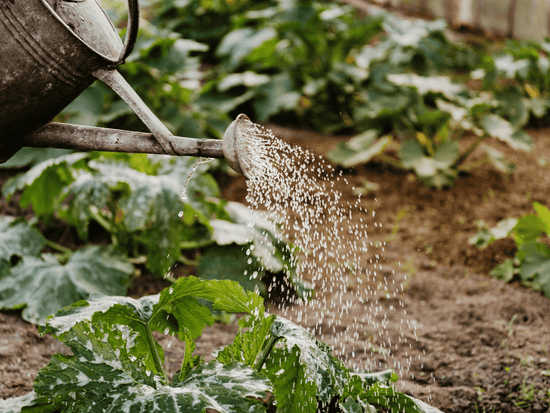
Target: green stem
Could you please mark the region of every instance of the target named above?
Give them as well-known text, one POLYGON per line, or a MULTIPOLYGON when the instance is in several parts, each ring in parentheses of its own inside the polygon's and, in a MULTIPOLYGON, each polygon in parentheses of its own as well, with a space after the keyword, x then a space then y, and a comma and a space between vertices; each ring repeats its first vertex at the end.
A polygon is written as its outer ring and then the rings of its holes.
POLYGON ((72 250, 50 240, 46 239, 45 241, 45 245, 49 247, 66 255, 69 255, 73 253, 73 250, 72 250))
POLYGON ((168 380, 167 374, 165 370, 156 346, 157 343, 153 336, 148 322, 145 327, 147 339, 153 358, 155 366, 158 372, 162 375, 164 379, 168 380))
POLYGON ((276 342, 280 337, 271 334, 265 346, 261 349, 256 358, 253 368, 254 369, 259 372, 262 368, 267 358, 270 353, 276 342))
POLYGON ((453 169, 457 169, 471 154, 488 135, 486 134, 482 134, 484 135, 478 137, 466 150, 457 160, 452 166, 453 169))
POLYGON ((189 266, 198 267, 199 265, 199 260, 194 260, 184 257, 186 256, 181 255, 178 259, 178 261, 184 264, 189 266))
POLYGON ((380 153, 375 156, 377 157, 382 161, 398 169, 405 170, 406 170, 400 162, 394 158, 383 153, 380 153))

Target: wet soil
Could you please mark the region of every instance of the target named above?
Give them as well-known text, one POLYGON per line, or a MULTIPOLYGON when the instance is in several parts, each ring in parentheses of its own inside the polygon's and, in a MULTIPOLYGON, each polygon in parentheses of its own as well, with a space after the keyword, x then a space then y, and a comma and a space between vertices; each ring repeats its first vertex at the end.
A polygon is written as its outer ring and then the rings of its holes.
MULTIPOLYGON (((317 306, 280 305, 271 300, 267 304, 271 311, 284 315, 305 326, 334 348, 334 353, 348 365, 375 370, 394 368, 399 375, 398 389, 423 400, 446 412, 550 412, 550 300, 537 292, 523 288, 517 283, 505 284, 490 277, 488 273, 495 265, 514 254, 514 243, 504 239, 481 251, 467 242, 477 231, 476 221, 482 220, 492 227, 501 219, 532 213, 534 200, 550 206, 550 129, 528 130, 537 147, 529 154, 512 150, 496 141, 487 141, 517 164, 517 171, 508 177, 487 164, 479 166, 459 178, 453 188, 439 191, 426 188, 411 175, 396 171, 379 162, 345 171, 337 187, 349 202, 356 199, 351 187, 359 188, 365 184, 375 189, 363 196, 361 206, 369 210, 369 239, 383 244, 362 257, 369 271, 378 270, 367 295, 360 273, 346 280, 340 296, 317 290, 317 306)), ((0 398, 22 395, 31 390, 34 377, 55 351, 67 351, 50 336, 39 337, 36 327, 23 322, 17 312, 0 313, 0 398)), ((321 156, 341 139, 310 132, 273 126, 274 133, 289 143, 302 146, 321 156)), ((236 322, 208 327, 198 342, 196 354, 207 354, 207 360, 217 348, 230 342, 237 330, 236 322)), ((223 192, 227 199, 245 202, 246 188, 244 178, 236 176, 223 178, 223 192)), ((168 368, 172 373, 177 371, 183 347, 176 339, 158 335, 165 349, 168 368)), ((135 297, 162 288, 144 276, 137 280, 130 293, 135 297)), ((0 199, 0 214, 23 213, 12 204, 0 199)), ((481 159, 482 151, 473 153, 473 160, 481 159)), ((355 214, 351 220, 365 218, 365 214, 355 214)))

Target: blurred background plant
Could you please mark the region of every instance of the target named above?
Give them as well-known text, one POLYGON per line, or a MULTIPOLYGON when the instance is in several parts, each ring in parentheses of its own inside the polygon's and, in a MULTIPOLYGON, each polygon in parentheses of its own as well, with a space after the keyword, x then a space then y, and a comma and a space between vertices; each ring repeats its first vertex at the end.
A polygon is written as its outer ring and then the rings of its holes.
MULTIPOLYGON (((461 173, 481 163, 467 161, 479 144, 497 139, 518 150, 530 151, 534 143, 521 128, 548 123, 550 103, 549 42, 509 42, 493 56, 481 48, 450 40, 445 22, 401 18, 387 12, 363 17, 350 6, 336 2, 316 0, 141 0, 142 14, 136 48, 119 70, 152 110, 174 134, 199 138, 219 138, 237 114, 245 111, 254 121, 267 121, 353 137, 326 154, 329 159, 344 169, 378 161, 412 173, 429 187, 440 188, 452 186, 461 173)), ((291 268, 292 248, 271 229, 246 227, 240 207, 223 202, 214 176, 231 171, 222 160, 201 164, 188 185, 189 200, 182 200, 178 193, 193 167, 193 160, 137 155, 67 155, 67 151, 24 149, 0 168, 27 168, 1 188, 5 197, 19 196, 21 206, 34 206, 35 222, 46 229, 59 219, 72 226, 85 244, 91 223, 106 233, 110 244, 120 254, 160 278, 177 262, 184 262, 206 276, 214 272, 214 258, 231 270, 215 276, 237 279, 248 288, 266 291, 267 274, 284 273, 300 297, 307 297, 308 287, 295 280, 291 268), (271 249, 252 248, 252 263, 244 251, 263 237, 271 239, 271 249)), ((97 81, 58 116, 57 121, 141 131, 146 129, 129 107, 103 83, 97 81)), ((490 145, 483 145, 486 161, 505 174, 513 173, 515 165, 490 145)), ((107 0, 101 2, 124 37, 126 17, 126 3, 107 0)), ((0 265, 3 275, 12 272, 22 259, 9 256, 0 265)), ((63 265, 72 253, 61 249, 63 265)))

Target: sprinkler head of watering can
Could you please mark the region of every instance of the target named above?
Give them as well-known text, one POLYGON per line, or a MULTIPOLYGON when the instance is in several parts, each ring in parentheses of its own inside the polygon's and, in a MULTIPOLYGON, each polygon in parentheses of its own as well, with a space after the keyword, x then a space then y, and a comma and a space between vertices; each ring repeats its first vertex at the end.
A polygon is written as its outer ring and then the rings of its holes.
POLYGON ((245 114, 240 114, 230 125, 225 132, 223 136, 223 153, 225 158, 232 169, 250 179, 252 175, 253 164, 252 159, 251 146, 253 142, 254 125, 245 114))

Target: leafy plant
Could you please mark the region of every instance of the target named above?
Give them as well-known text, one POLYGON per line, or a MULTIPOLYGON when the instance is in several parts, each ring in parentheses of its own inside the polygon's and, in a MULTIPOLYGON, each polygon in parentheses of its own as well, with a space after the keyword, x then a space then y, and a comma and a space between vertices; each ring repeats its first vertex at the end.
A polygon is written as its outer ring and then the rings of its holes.
POLYGON ((474 237, 470 239, 470 243, 474 243, 479 248, 486 246, 495 239, 501 238, 512 233, 517 247, 517 252, 515 258, 506 260, 491 271, 491 275, 508 283, 517 275, 523 285, 535 290, 540 291, 550 298, 550 248, 547 243, 550 235, 550 210, 536 201, 533 205, 537 215, 531 214, 520 217, 513 227, 514 219, 510 218, 499 223, 496 228, 491 230, 483 229, 474 237))
POLYGON ((166 276, 170 267, 179 262, 197 266, 198 276, 238 280, 250 290, 258 289, 267 294, 264 282, 272 275, 281 273, 301 298, 307 298, 312 289, 295 278, 293 251, 274 224, 242 205, 219 200, 219 189, 213 177, 205 172, 208 166, 204 164, 194 165, 191 159, 171 159, 155 156, 121 154, 69 154, 68 155, 41 163, 4 184, 3 192, 7 199, 20 192, 20 204, 32 207, 39 220, 47 224, 59 219, 74 227, 82 240, 88 241, 91 221, 98 224, 110 240, 111 248, 88 247, 75 253, 44 239, 39 233, 34 238, 26 233, 35 231, 20 222, 0 238, 0 251, 6 250, 0 258, 0 276, 6 271, 11 273, 0 280, 0 305, 4 308, 18 308, 27 305, 23 315, 28 321, 39 322, 62 307, 95 292, 119 295, 127 290, 120 282, 123 276, 114 274, 120 260, 126 263, 126 278, 135 271, 126 256, 136 263, 143 263, 157 277, 166 276), (38 253, 45 243, 63 253, 55 257, 38 253), (197 264, 184 257, 185 250, 196 250, 200 258, 197 264), (182 186, 195 166, 199 170, 187 182, 185 202, 181 197, 182 186), (11 235, 29 238, 15 242, 11 235), (32 288, 27 287, 28 277, 33 277, 32 288), (123 255, 116 260, 114 250, 123 255), (19 264, 11 270, 11 261, 19 264), (88 274, 89 282, 84 282, 84 274, 88 274))
POLYGON ((67 305, 96 293, 118 295, 126 293, 129 276, 133 274, 134 268, 128 260, 108 247, 87 246, 73 253, 57 254, 41 254, 40 252, 47 243, 42 234, 22 220, 16 220, 10 217, 0 216, 0 309, 23 309, 22 316, 25 320, 37 324, 44 322, 47 317, 67 305))
POLYGON ((174 409, 189 412, 201 412, 208 408, 221 412, 266 412, 261 400, 266 398, 266 392, 272 392, 279 412, 313 412, 335 399, 341 412, 372 412, 378 407, 387 407, 393 412, 436 412, 440 411, 418 400, 398 392, 390 385, 398 379, 391 370, 378 373, 359 373, 350 371, 331 355, 331 349, 302 328, 281 317, 265 313, 261 298, 255 292, 245 292, 237 283, 229 281, 210 281, 189 277, 179 279, 174 285, 157 295, 134 299, 123 297, 109 297, 97 295, 63 309, 54 317, 50 317, 41 331, 51 333, 71 349, 73 354, 69 356, 56 354, 37 375, 33 392, 22 397, 0 401, 0 407, 6 412, 37 411, 87 411, 91 409, 98 412, 118 410, 161 412, 174 409), (233 343, 219 352, 216 360, 207 363, 199 356, 194 356, 195 339, 206 325, 214 322, 210 311, 198 302, 198 298, 213 302, 213 309, 246 314, 239 322, 240 330, 233 343), (163 365, 163 350, 153 336, 153 331, 176 335, 186 343, 181 368, 170 381, 163 365))

